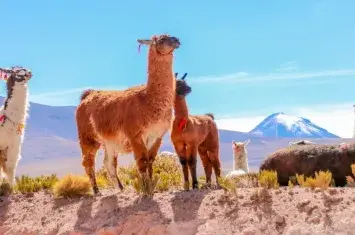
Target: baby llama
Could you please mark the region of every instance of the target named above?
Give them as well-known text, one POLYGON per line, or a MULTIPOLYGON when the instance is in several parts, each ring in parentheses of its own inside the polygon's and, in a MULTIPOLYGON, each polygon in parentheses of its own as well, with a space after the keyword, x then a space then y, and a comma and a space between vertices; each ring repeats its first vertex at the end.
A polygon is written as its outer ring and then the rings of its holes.
POLYGON ((19 67, 13 67, 10 69, 4 69, 0 68, 0 77, 6 81, 7 91, 7 96, 4 104, 0 109, 0 173, 3 171, 7 180, 10 185, 14 185, 16 169, 18 162, 21 158, 21 148, 24 136, 24 129, 27 116, 27 112, 29 105, 28 98, 27 83, 33 75, 30 70, 19 67))
POLYGON ((233 141, 232 143, 233 155, 233 170, 226 175, 226 178, 230 179, 238 176, 241 175, 249 173, 248 161, 246 148, 250 141, 250 139, 246 140, 248 141, 242 142, 237 142, 233 141))
MULTIPOLYGON (((205 172, 206 180, 206 186, 210 186, 211 184, 212 169, 214 171, 218 188, 219 186, 218 178, 220 177, 221 167, 219 152, 219 135, 216 123, 215 123, 213 114, 209 113, 204 115, 190 115, 189 112, 186 97, 192 90, 190 86, 186 82, 185 78, 187 74, 186 72, 181 79, 176 79, 176 94, 174 106, 174 114, 175 114, 170 137, 181 164, 184 177, 184 189, 189 191, 189 170, 192 178, 192 188, 197 190, 198 186, 197 174, 196 170, 197 164, 197 154, 199 155, 205 172)), ((178 73, 175 73, 175 77, 177 78, 178 73)))

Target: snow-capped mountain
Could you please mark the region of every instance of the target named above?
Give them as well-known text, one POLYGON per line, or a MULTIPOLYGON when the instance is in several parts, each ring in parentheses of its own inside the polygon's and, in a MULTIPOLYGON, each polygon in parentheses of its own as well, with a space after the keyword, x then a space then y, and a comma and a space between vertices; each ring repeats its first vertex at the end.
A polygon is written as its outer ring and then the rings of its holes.
POLYGON ((341 138, 329 132, 325 129, 318 126, 313 123, 308 119, 300 117, 290 116, 282 112, 272 114, 266 118, 252 130, 248 133, 259 135, 266 137, 285 137, 308 138, 341 138))

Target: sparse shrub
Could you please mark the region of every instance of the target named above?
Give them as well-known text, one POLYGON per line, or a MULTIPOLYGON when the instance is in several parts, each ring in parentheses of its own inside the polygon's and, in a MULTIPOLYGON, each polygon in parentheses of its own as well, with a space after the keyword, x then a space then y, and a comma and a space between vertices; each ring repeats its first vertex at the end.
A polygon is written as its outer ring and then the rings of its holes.
POLYGON ((352 176, 347 176, 346 178, 348 188, 349 187, 355 187, 355 179, 354 181, 355 177, 355 164, 352 164, 351 166, 352 172, 352 176))
POLYGON ((258 178, 259 185, 260 187, 269 188, 278 188, 279 186, 278 182, 277 173, 276 171, 263 170, 259 173, 258 178))
POLYGON ((99 188, 106 188, 113 187, 111 180, 110 180, 108 175, 104 167, 103 167, 98 171, 96 173, 96 181, 99 188))
POLYGON ((235 183, 236 181, 236 186, 239 188, 251 188, 258 187, 259 175, 259 173, 255 172, 249 172, 249 173, 238 176, 234 178, 235 183))
POLYGON ((58 196, 69 197, 81 196, 85 195, 92 194, 92 189, 89 178, 85 176, 75 175, 70 174, 65 176, 56 183, 53 188, 53 192, 55 196, 60 197, 58 196))
POLYGON ((233 196, 236 196, 237 194, 237 186, 236 182, 232 179, 224 178, 225 177, 221 177, 217 179, 219 180, 218 181, 223 190, 233 196))
POLYGON ((147 184, 144 186, 142 178, 140 175, 135 164, 130 165, 127 167, 118 167, 118 176, 120 180, 124 186, 133 186, 137 193, 146 193, 151 194, 151 190, 159 192, 167 191, 173 189, 181 187, 182 178, 180 165, 176 156, 166 156, 158 155, 155 160, 153 164, 153 179, 148 179, 147 184), (144 189, 142 187, 148 187, 144 189))
POLYGON ((9 183, 2 179, 0 179, 0 196, 6 196, 10 195, 13 191, 13 189, 10 185, 9 183))
POLYGON ((140 173, 133 181, 133 187, 138 194, 140 194, 148 196, 153 196, 155 190, 156 190, 159 180, 158 176, 154 175, 152 180, 149 176, 148 178, 148 171, 147 174, 145 174, 142 178, 142 175, 140 173), (144 177, 146 177, 146 179, 144 181, 143 178, 144 177))
POLYGON ((315 177, 306 177, 305 179, 304 175, 300 175, 296 174, 296 178, 299 185, 303 187, 309 187, 313 189, 315 188, 326 189, 331 185, 332 179, 332 173, 328 170, 326 171, 320 171, 315 173, 315 177))
POLYGON ((16 183, 14 187, 14 191, 22 193, 37 192, 41 190, 47 189, 51 189, 53 186, 58 180, 57 175, 53 174, 49 176, 43 176, 34 177, 34 178, 27 175, 23 175, 20 177, 16 177, 16 183))

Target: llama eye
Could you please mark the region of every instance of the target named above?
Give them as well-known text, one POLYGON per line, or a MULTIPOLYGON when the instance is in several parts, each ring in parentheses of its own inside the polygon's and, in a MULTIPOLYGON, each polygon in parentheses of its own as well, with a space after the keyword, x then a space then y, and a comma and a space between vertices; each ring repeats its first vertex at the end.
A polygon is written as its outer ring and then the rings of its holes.
POLYGON ((18 75, 23 76, 27 73, 23 70, 20 70, 18 73, 18 75))

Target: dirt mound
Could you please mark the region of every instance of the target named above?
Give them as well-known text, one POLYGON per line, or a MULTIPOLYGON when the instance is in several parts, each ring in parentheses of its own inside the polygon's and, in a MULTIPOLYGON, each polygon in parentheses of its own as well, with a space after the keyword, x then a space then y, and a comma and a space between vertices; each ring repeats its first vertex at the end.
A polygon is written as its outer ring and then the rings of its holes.
POLYGON ((155 194, 153 199, 140 198, 132 192, 119 193, 118 191, 110 190, 104 191, 102 196, 73 199, 54 199, 51 194, 43 192, 25 195, 14 195, 8 198, 0 198, 0 234, 108 234, 149 234, 160 235, 167 234, 171 235, 180 234, 188 235, 199 234, 295 234, 355 234, 355 224, 351 222, 355 213, 355 188, 330 188, 324 193, 320 191, 311 191, 302 188, 269 190, 254 188, 248 189, 239 189, 236 198, 225 195, 222 190, 211 191, 207 190, 184 192, 175 192, 155 194))

